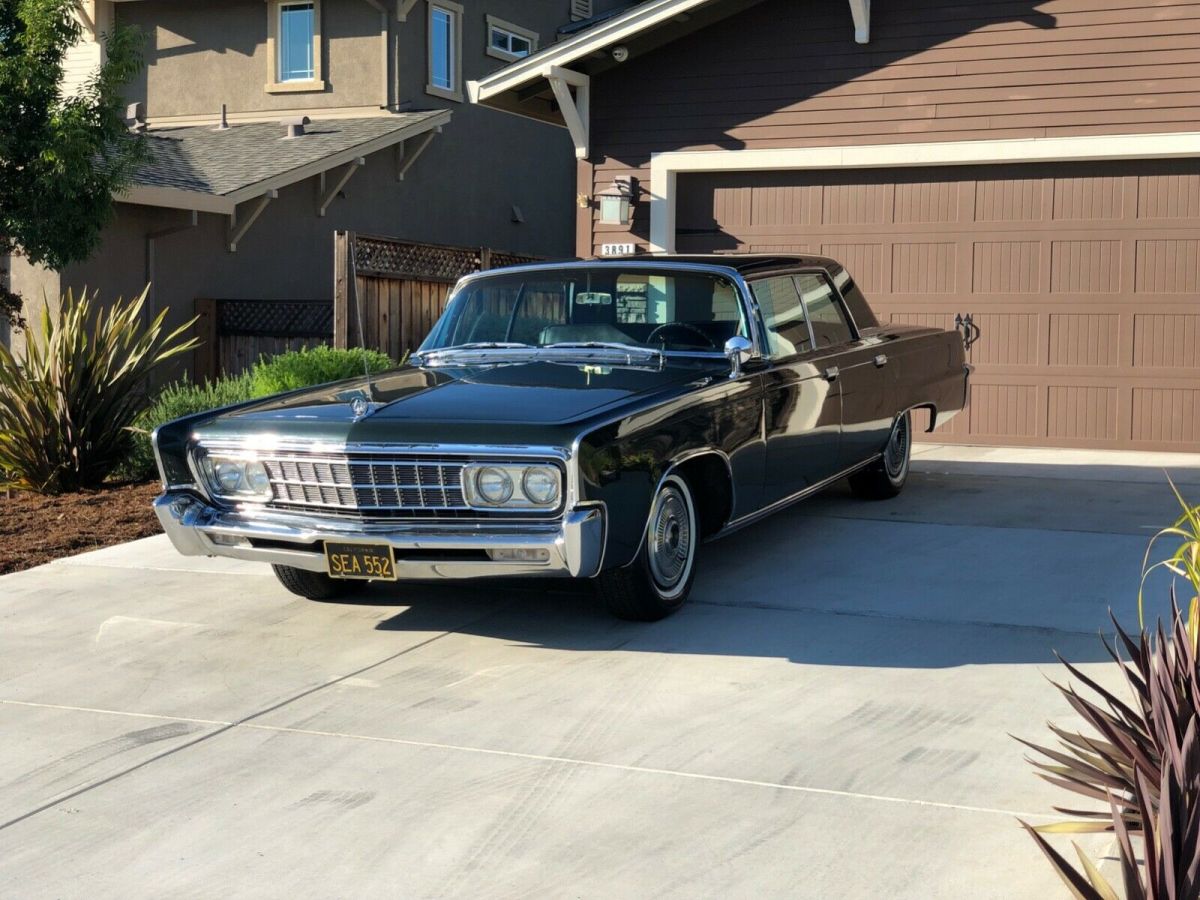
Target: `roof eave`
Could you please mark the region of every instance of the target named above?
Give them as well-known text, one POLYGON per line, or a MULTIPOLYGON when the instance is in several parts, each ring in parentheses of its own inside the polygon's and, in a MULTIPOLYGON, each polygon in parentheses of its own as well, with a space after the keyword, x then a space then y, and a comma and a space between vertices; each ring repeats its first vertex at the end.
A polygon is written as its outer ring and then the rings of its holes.
POLYGON ((610 46, 629 39, 648 30, 671 21, 676 17, 717 0, 650 0, 592 28, 510 65, 484 78, 467 83, 471 102, 483 105, 497 105, 487 101, 542 78, 548 66, 566 67, 610 46))
POLYGON ((348 164, 361 157, 365 157, 428 132, 439 130, 451 120, 451 110, 439 110, 419 121, 367 141, 322 157, 317 160, 223 194, 219 194, 153 185, 131 185, 115 198, 118 202, 232 215, 240 203, 261 197, 269 193, 348 164))

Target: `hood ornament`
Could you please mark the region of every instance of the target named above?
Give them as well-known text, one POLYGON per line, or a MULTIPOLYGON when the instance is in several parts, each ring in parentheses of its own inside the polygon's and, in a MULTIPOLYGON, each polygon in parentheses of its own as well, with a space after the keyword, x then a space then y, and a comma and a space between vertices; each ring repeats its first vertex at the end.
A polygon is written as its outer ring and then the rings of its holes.
POLYGON ((349 398, 349 404, 353 419, 356 423, 373 414, 386 404, 374 402, 364 393, 361 392, 354 395, 349 398))

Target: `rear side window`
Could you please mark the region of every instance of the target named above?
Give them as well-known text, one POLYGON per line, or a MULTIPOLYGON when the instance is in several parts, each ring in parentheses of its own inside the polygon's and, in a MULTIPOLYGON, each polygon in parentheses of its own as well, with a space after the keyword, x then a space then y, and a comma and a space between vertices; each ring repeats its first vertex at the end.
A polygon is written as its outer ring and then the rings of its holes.
POLYGON ((811 349, 811 341, 803 307, 800 301, 796 286, 791 276, 781 276, 752 282, 751 287, 762 314, 768 341, 768 355, 774 359, 788 357, 811 349))
POLYGON ((804 273, 795 276, 795 284, 804 302, 817 347, 822 348, 835 346, 852 341, 852 334, 831 283, 823 274, 813 273, 804 273))
POLYGON ((851 317, 860 330, 879 326, 879 322, 864 295, 847 271, 839 266, 831 271, 835 285, 841 293, 851 317))

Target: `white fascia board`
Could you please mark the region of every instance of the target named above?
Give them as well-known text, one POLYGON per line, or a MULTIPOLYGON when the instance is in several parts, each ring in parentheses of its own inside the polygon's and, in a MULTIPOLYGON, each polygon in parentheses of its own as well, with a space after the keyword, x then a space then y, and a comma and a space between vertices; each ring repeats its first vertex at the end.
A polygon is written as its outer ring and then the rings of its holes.
POLYGON ((222 196, 174 188, 133 185, 113 198, 118 202, 131 204, 223 214, 232 214, 236 208, 236 203, 222 196))
POLYGON ((289 171, 229 193, 225 197, 237 203, 260 196, 271 190, 277 190, 347 164, 359 157, 365 157, 421 134, 439 128, 449 122, 451 115, 450 110, 443 110, 438 113, 410 126, 357 145, 289 171))
POLYGON ((479 103, 491 97, 524 85, 541 77, 547 66, 565 67, 576 61, 649 30, 695 8, 709 4, 714 0, 651 0, 637 6, 623 14, 512 64, 476 82, 470 92, 472 102, 479 103))
POLYGON ((651 155, 650 216, 650 252, 664 253, 674 251, 675 235, 676 181, 678 173, 822 169, 875 168, 970 165, 1012 163, 1109 161, 1200 157, 1200 132, 1099 135, 927 143, 716 151, 671 151, 651 155))

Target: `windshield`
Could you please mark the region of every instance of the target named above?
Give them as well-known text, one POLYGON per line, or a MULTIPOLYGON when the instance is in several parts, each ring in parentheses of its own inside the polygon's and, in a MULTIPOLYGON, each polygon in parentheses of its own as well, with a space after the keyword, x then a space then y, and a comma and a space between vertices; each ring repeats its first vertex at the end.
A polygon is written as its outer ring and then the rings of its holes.
POLYGON ((593 268, 546 269, 475 279, 452 297, 448 307, 420 349, 422 353, 469 345, 477 349, 514 349, 513 345, 542 348, 569 345, 623 345, 659 351, 720 352, 729 337, 747 334, 735 284, 720 275, 600 266, 593 268))

